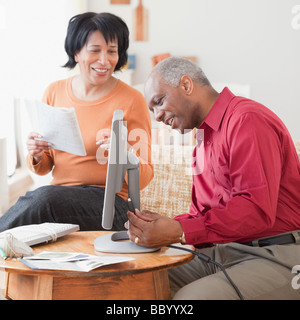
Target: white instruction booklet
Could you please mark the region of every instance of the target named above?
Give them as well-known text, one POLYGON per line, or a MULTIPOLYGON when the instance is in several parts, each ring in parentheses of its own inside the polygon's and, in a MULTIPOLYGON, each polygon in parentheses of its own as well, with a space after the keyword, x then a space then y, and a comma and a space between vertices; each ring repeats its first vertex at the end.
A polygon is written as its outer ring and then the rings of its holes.
POLYGON ((86 156, 86 152, 74 108, 53 107, 37 100, 25 100, 25 102, 32 126, 32 130, 42 135, 41 140, 46 141, 51 143, 53 149, 64 151, 73 154, 81 156, 86 156))
POLYGON ((52 252, 44 251, 40 253, 33 256, 25 257, 19 260, 29 267, 33 269, 44 269, 57 270, 80 271, 87 272, 102 266, 124 262, 134 260, 134 258, 121 256, 99 256, 91 255, 83 253, 65 252, 52 252))

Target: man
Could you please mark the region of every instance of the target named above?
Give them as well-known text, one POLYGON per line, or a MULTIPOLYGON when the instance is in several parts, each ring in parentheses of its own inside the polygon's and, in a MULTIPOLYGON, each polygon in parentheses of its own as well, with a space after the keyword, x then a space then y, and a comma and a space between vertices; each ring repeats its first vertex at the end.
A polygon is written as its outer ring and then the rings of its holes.
MULTIPOLYGON (((162 61, 154 68, 145 85, 145 96, 150 110, 154 112, 155 119, 162 122, 183 133, 194 128, 200 129, 205 134, 197 134, 197 143, 193 156, 196 161, 193 170, 192 200, 189 214, 180 214, 173 220, 148 211, 128 212, 130 239, 143 246, 158 247, 180 242, 194 245, 197 249, 225 267, 230 277, 240 290, 245 299, 300 299, 300 292, 294 284, 292 268, 300 264, 300 242, 300 232, 292 232, 300 228, 300 166, 294 144, 285 126, 277 116, 264 106, 254 101, 233 95, 227 87, 220 94, 216 92, 200 68, 188 60, 174 57, 162 61), (275 238, 260 240, 257 247, 258 238, 275 236, 275 238), (281 233, 288 233, 281 238, 281 233)), ((173 299, 234 299, 238 298, 233 288, 220 271, 210 264, 195 258, 191 263, 174 269, 170 273, 171 286, 176 293, 173 299)))

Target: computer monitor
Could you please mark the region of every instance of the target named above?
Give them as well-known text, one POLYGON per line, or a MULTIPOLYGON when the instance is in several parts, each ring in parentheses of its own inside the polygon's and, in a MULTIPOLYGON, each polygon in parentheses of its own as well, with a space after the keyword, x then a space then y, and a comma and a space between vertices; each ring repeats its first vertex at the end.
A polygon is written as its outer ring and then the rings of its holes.
MULTIPOLYGON (((123 110, 116 110, 113 115, 111 133, 110 148, 109 153, 105 192, 102 219, 102 227, 107 230, 111 230, 115 214, 115 200, 116 194, 120 192, 123 184, 126 172, 128 176, 128 193, 134 207, 134 208, 140 209, 139 169, 139 159, 133 152, 127 151, 127 129, 123 122, 123 110)), ((131 241, 130 241, 126 230, 113 233, 106 234, 95 239, 94 244, 95 250, 103 252, 128 253, 151 252, 158 250, 157 248, 148 248, 137 245, 131 241)))

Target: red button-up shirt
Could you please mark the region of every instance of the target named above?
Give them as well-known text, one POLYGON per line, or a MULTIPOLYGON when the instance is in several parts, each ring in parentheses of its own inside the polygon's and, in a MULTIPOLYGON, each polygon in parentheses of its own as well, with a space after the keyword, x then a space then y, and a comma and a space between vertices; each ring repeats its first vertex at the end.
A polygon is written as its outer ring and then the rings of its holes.
POLYGON ((244 242, 262 237, 300 229, 300 164, 294 144, 287 129, 280 119, 266 107, 254 101, 233 95, 228 88, 224 88, 210 112, 199 128, 197 135, 197 143, 193 155, 195 162, 193 166, 193 174, 192 201, 189 214, 183 214, 174 218, 181 223, 187 243, 196 245, 209 243, 244 242))

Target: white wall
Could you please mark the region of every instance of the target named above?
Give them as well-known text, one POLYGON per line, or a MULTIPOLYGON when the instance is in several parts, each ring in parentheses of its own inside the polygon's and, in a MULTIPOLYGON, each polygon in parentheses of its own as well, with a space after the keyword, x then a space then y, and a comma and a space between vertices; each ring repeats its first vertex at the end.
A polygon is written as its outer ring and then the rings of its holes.
MULTIPOLYGON (((133 78, 135 84, 143 82, 151 70, 151 56, 158 54, 168 52, 174 55, 192 55, 197 56, 199 63, 209 78, 214 83, 219 82, 249 84, 251 88, 251 98, 264 104, 274 111, 285 123, 294 139, 300 139, 300 11, 296 5, 300 5, 300 0, 169 0, 143 0, 143 6, 149 10, 149 42, 131 42, 129 53, 137 55, 137 68, 133 78)), ((87 9, 93 11, 107 11, 117 14, 125 20, 132 32, 132 13, 139 0, 131 0, 131 5, 111 5, 109 0, 87 0, 87 9)))
POLYGON ((64 77, 68 74, 66 70, 61 67, 68 59, 64 50, 64 42, 67 30, 68 21, 71 16, 76 13, 78 0, 0 0, 0 6, 3 5, 6 9, 5 17, 6 23, 5 27, 0 32, 1 45, 0 58, 1 74, 0 72, 1 90, 14 96, 41 98, 46 87, 51 82, 64 77))
MULTIPOLYGON (((0 137, 7 137, 7 167, 9 176, 14 173, 16 162, 14 128, 13 118, 14 98, 28 98, 41 99, 44 91, 49 84, 54 81, 69 76, 70 72, 61 67, 67 60, 67 56, 64 49, 64 42, 67 30, 68 21, 73 15, 86 10, 85 4, 85 0, 0 0, 0 41, 1 45, 0 56, 0 137)), ((30 124, 27 131, 25 120, 22 124, 24 133, 24 150, 26 138, 30 128, 30 124)))

